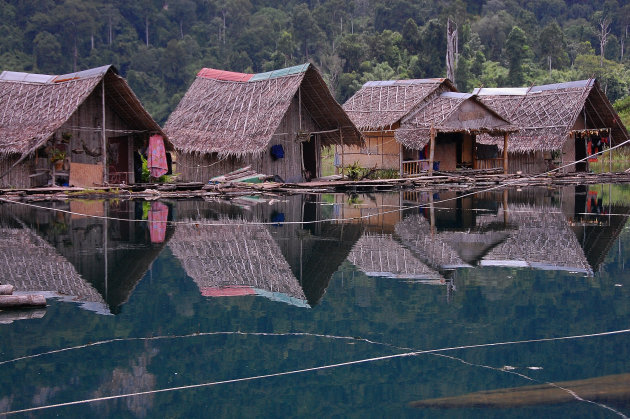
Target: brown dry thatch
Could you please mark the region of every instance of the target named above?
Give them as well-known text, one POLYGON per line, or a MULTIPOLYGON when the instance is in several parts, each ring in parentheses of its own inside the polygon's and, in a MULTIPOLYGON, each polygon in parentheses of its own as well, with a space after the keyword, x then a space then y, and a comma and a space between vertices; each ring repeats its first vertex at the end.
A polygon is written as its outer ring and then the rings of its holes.
MULTIPOLYGON (((476 89, 474 93, 478 95, 480 100, 500 114, 506 115, 520 130, 517 134, 510 136, 507 151, 520 153, 538 151, 551 151, 561 149, 581 112, 586 114, 588 128, 612 128, 613 144, 618 144, 628 139, 628 133, 597 81, 592 79, 565 83, 537 86, 530 88, 476 89)), ((496 145, 502 150, 504 140, 488 135, 482 135, 477 138, 478 143, 496 145)))
POLYGON ((3 284, 11 284, 19 291, 45 291, 58 293, 79 302, 96 303, 103 306, 102 310, 107 310, 102 296, 80 275, 72 264, 60 254, 48 243, 27 228, 0 228, 0 279, 3 284))
POLYGON ((385 129, 391 129, 413 110, 417 106, 428 97, 433 94, 437 94, 448 91, 456 91, 455 87, 448 79, 440 78, 433 79, 402 80, 390 81, 371 81, 364 84, 362 88, 344 103, 343 107, 354 123, 360 131, 377 131, 385 129))
POLYGON ((481 102, 474 95, 454 92, 445 92, 438 95, 429 97, 405 117, 401 121, 400 128, 396 130, 395 135, 396 140, 409 148, 420 149, 430 141, 430 131, 432 127, 438 132, 446 133, 457 132, 465 132, 478 134, 483 133, 489 133, 493 135, 500 135, 518 130, 515 126, 511 125, 505 118, 494 111, 481 102), (468 101, 472 102, 468 106, 473 106, 483 113, 484 118, 471 117, 462 111, 462 106, 468 101))
POLYGON ((578 240, 569 225, 565 216, 559 208, 526 204, 514 204, 509 207, 508 215, 510 224, 516 225, 517 229, 506 239, 487 253, 481 261, 480 266, 497 266, 528 267, 546 270, 563 270, 584 273, 592 277, 593 271, 578 240))
MULTIPOLYGON (((162 130, 147 112, 124 79, 118 75, 116 69, 109 65, 75 73, 57 76, 13 72, 5 71, 0 74, 0 154, 29 154, 41 146, 70 118, 103 80, 105 84, 105 102, 129 125, 138 129, 163 134, 162 130)), ((166 140, 166 147, 172 150, 172 145, 166 140)))
POLYGON ((397 235, 402 241, 403 245, 410 249, 422 262, 435 269, 451 269, 463 267, 470 267, 447 242, 443 241, 439 234, 432 232, 429 222, 422 216, 415 214, 407 217, 395 225, 395 231, 397 235))
POLYGON ((189 153, 216 153, 220 156, 230 156, 241 157, 265 152, 289 107, 296 94, 321 131, 335 131, 321 133, 322 145, 340 144, 340 129, 344 144, 362 145, 362 137, 342 108, 335 100, 320 74, 312 64, 307 64, 255 75, 203 69, 169 118, 164 128, 178 150, 189 153))
POLYGON ((222 225, 195 225, 192 219, 187 224, 178 226, 169 244, 173 253, 180 261, 188 276, 192 278, 203 294, 205 290, 235 287, 248 287, 274 293, 280 293, 300 301, 306 301, 304 293, 278 246, 265 226, 249 224, 245 222, 225 218, 216 223, 222 225))
POLYGON ((416 258, 411 251, 395 241, 392 235, 386 234, 369 234, 365 233, 357 242, 348 256, 348 260, 367 275, 392 278, 444 280, 444 278, 435 270, 431 268, 416 258))

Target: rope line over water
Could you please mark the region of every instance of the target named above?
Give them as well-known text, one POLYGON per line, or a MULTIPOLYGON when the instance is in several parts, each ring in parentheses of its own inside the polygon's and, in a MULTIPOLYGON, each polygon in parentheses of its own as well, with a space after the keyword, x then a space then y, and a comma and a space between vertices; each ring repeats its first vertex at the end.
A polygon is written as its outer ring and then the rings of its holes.
MULTIPOLYGON (((630 329, 623 329, 613 331, 560 337, 532 339, 516 341, 509 341, 481 344, 465 345, 425 350, 420 350, 402 353, 369 358, 300 369, 260 375, 180 386, 137 392, 80 400, 34 407, 0 413, 1 417, 21 413, 25 413, 60 407, 65 407, 102 401, 112 400, 147 395, 215 386, 227 384, 252 381, 269 378, 293 375, 310 372, 326 370, 342 367, 400 358, 416 356, 426 354, 435 354, 452 351, 480 348, 504 346, 520 344, 571 340, 616 335, 629 333, 630 329)), ((238 332, 207 332, 212 333, 273 336, 278 335, 273 333, 252 333, 236 331, 238 332)), ((330 335, 317 335, 321 337, 330 335)), ((151 339, 149 338, 136 338, 140 339, 151 339)), ((113 339, 107 342, 117 341, 113 339)))

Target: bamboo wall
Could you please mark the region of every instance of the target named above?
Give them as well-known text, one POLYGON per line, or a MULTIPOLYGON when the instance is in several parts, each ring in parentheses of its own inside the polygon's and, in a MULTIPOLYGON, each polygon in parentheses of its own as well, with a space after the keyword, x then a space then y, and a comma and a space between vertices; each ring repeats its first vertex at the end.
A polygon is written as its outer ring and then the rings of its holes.
MULTIPOLYGON (((364 168, 390 169, 399 170, 400 166, 400 144, 395 140, 393 131, 380 131, 376 132, 365 132, 365 147, 361 148, 356 146, 347 146, 343 147, 344 157, 344 166, 346 167, 355 163, 364 168)), ((338 152, 341 154, 342 150, 340 146, 338 152)))
MULTIPOLYGON (((301 145, 295 138, 300 129, 310 132, 319 130, 303 105, 301 114, 302 120, 301 125, 298 101, 297 95, 293 100, 287 112, 280 123, 268 146, 261 155, 252 155, 241 158, 227 158, 220 160, 215 153, 207 154, 178 153, 176 172, 180 174, 181 181, 207 182, 210 178, 221 175, 248 165, 260 173, 270 175, 277 175, 287 182, 298 182, 303 180, 302 171, 302 153, 301 145), (284 158, 273 161, 270 152, 270 147, 276 144, 282 144, 284 151, 284 158)), ((316 141, 316 145, 318 168, 317 177, 321 172, 321 146, 318 134, 314 135, 311 141, 316 141)))

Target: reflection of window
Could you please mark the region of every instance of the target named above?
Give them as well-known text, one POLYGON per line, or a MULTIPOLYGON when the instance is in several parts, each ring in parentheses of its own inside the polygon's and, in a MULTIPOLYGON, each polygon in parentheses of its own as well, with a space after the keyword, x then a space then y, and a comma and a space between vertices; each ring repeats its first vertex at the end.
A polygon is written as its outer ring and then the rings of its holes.
POLYGON ((370 155, 373 154, 379 154, 378 146, 379 142, 379 138, 377 137, 366 137, 365 143, 365 147, 361 148, 361 153, 370 155))

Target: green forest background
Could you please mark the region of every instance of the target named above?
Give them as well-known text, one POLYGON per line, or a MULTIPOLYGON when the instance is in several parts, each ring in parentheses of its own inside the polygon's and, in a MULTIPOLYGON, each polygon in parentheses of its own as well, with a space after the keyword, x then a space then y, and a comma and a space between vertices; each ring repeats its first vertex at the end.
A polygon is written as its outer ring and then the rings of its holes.
POLYGON ((0 70, 22 71, 58 74, 109 64, 116 66, 157 121, 163 124, 202 67, 248 72, 261 72, 311 61, 320 68, 337 99, 342 103, 366 81, 446 76, 446 25, 449 18, 457 24, 459 57, 455 80, 459 91, 471 91, 474 87, 523 86, 597 77, 626 123, 630 127, 630 58, 627 49, 630 21, 630 2, 626 0, 490 0, 484 1, 334 0, 286 1, 268 0, 0 0, 0 70))

